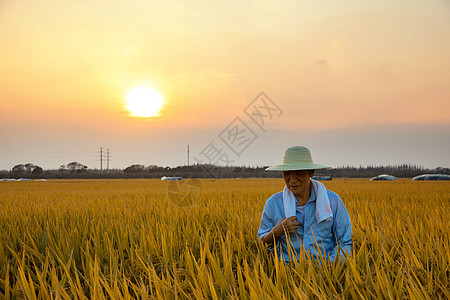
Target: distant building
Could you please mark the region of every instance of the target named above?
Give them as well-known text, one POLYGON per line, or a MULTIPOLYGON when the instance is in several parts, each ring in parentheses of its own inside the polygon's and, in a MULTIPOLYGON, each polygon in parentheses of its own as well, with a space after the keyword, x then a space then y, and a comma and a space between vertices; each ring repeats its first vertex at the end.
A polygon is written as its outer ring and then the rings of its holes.
POLYGON ((312 179, 319 181, 330 181, 332 180, 331 176, 313 176, 312 179))
POLYGON ((391 175, 386 174, 382 174, 371 178, 370 181, 393 181, 397 179, 396 177, 391 175))
POLYGON ((450 180, 450 175, 442 174, 421 174, 423 175, 419 175, 413 178, 412 180, 450 180))

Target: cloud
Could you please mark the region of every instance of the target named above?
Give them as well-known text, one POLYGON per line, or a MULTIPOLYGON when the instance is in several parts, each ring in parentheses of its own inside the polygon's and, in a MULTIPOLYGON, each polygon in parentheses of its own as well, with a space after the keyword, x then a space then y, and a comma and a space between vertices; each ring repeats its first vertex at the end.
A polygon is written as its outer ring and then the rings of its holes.
POLYGON ((328 63, 327 60, 322 60, 324 59, 320 60, 316 60, 315 63, 319 65, 327 64, 328 63))

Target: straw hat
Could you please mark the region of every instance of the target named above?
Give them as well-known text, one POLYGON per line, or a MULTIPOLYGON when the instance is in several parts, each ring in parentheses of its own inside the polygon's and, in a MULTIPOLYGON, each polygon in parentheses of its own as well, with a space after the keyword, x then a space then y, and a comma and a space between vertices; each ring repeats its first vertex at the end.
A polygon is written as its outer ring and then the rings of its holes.
POLYGON ((294 146, 289 148, 285 151, 282 163, 277 165, 271 166, 265 169, 269 171, 283 171, 304 170, 308 170, 325 169, 330 167, 321 164, 313 163, 310 151, 306 147, 300 146, 294 146))

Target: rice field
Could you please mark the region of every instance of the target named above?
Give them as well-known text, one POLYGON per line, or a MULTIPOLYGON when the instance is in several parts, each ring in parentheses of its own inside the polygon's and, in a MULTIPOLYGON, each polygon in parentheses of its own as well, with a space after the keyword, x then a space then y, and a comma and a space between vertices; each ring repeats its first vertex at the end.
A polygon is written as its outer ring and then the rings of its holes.
POLYGON ((340 261, 316 263, 304 257, 288 266, 282 263, 255 238, 266 199, 275 192, 281 191, 284 185, 281 179, 226 179, 214 181, 206 180, 175 186, 167 181, 153 180, 58 180, 43 182, 0 182, 0 299, 271 299, 330 299, 334 298, 383 299, 450 299, 450 239, 449 235, 450 197, 450 182, 415 182, 403 179, 392 182, 370 182, 366 179, 324 182, 327 188, 338 193, 344 201, 352 220, 354 248, 352 257, 345 262, 340 261))

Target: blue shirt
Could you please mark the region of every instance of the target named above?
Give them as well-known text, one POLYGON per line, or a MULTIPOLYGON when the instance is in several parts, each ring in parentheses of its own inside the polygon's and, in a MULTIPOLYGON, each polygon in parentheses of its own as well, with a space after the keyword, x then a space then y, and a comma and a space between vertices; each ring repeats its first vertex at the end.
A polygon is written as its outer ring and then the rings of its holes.
MULTIPOLYGON (((333 217, 327 220, 317 223, 316 216, 316 196, 313 188, 311 188, 311 197, 303 208, 296 207, 297 220, 300 224, 296 233, 292 234, 287 238, 284 234, 280 239, 276 247, 279 258, 287 262, 294 257, 298 258, 299 256, 308 252, 317 260, 321 255, 333 261, 339 254, 344 258, 344 252, 351 255, 352 247, 352 242, 351 238, 352 232, 351 224, 349 215, 340 197, 334 192, 327 190, 327 194, 329 199, 333 217)), ((257 234, 259 238, 264 237, 281 219, 285 218, 283 199, 283 192, 279 192, 267 199, 262 216, 260 226, 257 234)))
MULTIPOLYGON (((302 206, 298 206, 298 201, 296 198, 296 212, 297 222, 299 223, 299 227, 297 231, 297 233, 301 241, 303 238, 304 233, 305 209, 306 204, 302 206)), ((315 192, 313 188, 311 188, 311 195, 308 201, 306 202, 308 203, 311 201, 315 201, 315 196, 316 198, 315 192)))

